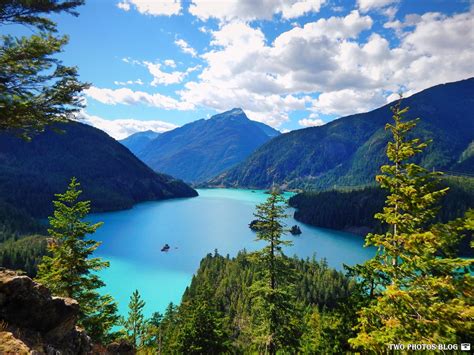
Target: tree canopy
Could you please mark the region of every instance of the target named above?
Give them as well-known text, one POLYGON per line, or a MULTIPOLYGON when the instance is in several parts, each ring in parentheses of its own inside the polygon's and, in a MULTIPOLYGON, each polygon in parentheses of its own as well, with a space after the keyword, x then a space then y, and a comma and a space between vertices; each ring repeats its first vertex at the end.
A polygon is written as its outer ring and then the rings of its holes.
POLYGON ((78 201, 79 197, 82 192, 79 188, 79 183, 73 178, 66 192, 62 194, 57 194, 57 200, 53 202, 55 207, 54 215, 49 218, 50 226, 48 230, 51 239, 48 246, 49 255, 44 256, 38 270, 37 281, 49 288, 54 295, 73 298, 78 301, 81 311, 79 324, 85 328, 89 336, 95 341, 106 341, 112 328, 118 321, 117 306, 110 295, 100 295, 96 289, 106 286, 97 274, 98 271, 108 267, 109 263, 97 257, 92 257, 95 250, 99 247, 100 243, 95 241, 90 237, 102 223, 93 224, 84 220, 90 210, 90 201, 78 201))
POLYGON ((84 4, 83 0, 66 1, 50 0, 5 0, 0 3, 0 27, 5 34, 7 25, 23 25, 33 30, 33 35, 17 37, 7 34, 0 36, 0 131, 11 130, 25 138, 30 138, 33 133, 43 130, 46 125, 56 122, 63 122, 71 118, 82 107, 80 92, 89 85, 79 82, 77 68, 64 65, 55 55, 61 52, 68 40, 68 36, 58 36, 56 22, 45 16, 56 13, 66 12, 76 16, 75 7, 84 4))
POLYGON ((378 250, 375 257, 353 270, 368 287, 368 293, 371 297, 367 305, 360 308, 357 327, 358 335, 350 341, 354 347, 376 352, 385 352, 388 344, 425 343, 458 343, 472 336, 473 292, 473 279, 468 270, 473 261, 455 257, 454 251, 465 230, 472 229, 472 211, 468 211, 467 216, 448 223, 432 223, 438 209, 437 202, 449 190, 438 186, 440 173, 430 171, 412 162, 413 158, 427 147, 428 143, 410 135, 418 120, 403 120, 408 108, 401 108, 401 101, 393 107, 393 123, 385 125, 392 134, 393 140, 387 145, 387 156, 391 163, 381 167, 382 174, 377 176, 377 180, 389 193, 382 211, 374 216, 389 226, 385 233, 367 235, 366 244, 375 246, 378 250))

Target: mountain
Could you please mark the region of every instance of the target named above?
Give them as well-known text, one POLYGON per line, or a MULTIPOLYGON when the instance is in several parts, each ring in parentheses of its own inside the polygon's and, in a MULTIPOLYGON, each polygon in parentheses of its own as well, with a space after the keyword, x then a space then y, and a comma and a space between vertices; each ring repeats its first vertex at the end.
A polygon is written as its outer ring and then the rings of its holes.
MULTIPOLYGON (((384 128, 385 124, 391 122, 391 103, 368 113, 357 114, 341 118, 321 126, 293 131, 276 137, 258 149, 243 162, 209 181, 206 185, 257 188, 267 188, 274 183, 289 188, 314 188, 323 189, 336 186, 351 186, 372 183, 381 165, 387 162, 385 151, 390 135, 384 128)), ((417 162, 430 169, 470 174, 474 174, 474 77, 461 81, 432 87, 403 100, 403 106, 409 106, 411 110, 406 114, 407 119, 419 117, 421 119, 414 132, 416 136, 434 141, 417 162)))
POLYGON ((242 161, 263 144, 281 133, 262 123, 249 120, 242 110, 238 108, 213 116, 209 120, 202 119, 161 134, 140 151, 133 151, 136 155, 156 171, 160 171, 194 183, 206 180, 218 174, 242 161))
POLYGON ((6 133, 0 134, 0 200, 14 206, 20 206, 34 217, 43 217, 51 214, 53 194, 64 192, 71 177, 77 177, 84 192, 83 197, 92 200, 93 211, 102 211, 129 208, 135 203, 142 201, 196 196, 197 192, 184 183, 169 176, 156 173, 139 160, 126 148, 102 131, 87 125, 75 122, 55 126, 63 132, 58 133, 49 128, 28 142, 6 133))
POLYGON ((144 147, 154 139, 161 134, 151 130, 146 130, 148 131, 138 132, 133 134, 119 141, 121 143, 126 147, 133 152, 141 151, 144 147))

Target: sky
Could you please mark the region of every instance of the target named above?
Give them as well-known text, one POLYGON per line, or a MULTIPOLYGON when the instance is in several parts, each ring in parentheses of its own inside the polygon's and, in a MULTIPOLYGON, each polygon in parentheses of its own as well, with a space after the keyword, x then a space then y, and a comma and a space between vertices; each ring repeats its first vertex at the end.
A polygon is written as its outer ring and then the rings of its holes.
POLYGON ((69 43, 60 57, 65 64, 77 66, 82 80, 92 84, 85 92, 86 107, 78 114, 84 121, 105 131, 116 139, 121 139, 133 133, 150 129, 160 132, 237 107, 242 108, 251 119, 263 122, 283 132, 323 124, 342 116, 371 110, 396 99, 399 92, 407 96, 437 84, 460 80, 474 76, 474 6, 469 1, 443 0, 162 0, 87 0, 86 5, 79 8, 79 17, 63 14, 55 16, 60 32, 69 35, 69 43))

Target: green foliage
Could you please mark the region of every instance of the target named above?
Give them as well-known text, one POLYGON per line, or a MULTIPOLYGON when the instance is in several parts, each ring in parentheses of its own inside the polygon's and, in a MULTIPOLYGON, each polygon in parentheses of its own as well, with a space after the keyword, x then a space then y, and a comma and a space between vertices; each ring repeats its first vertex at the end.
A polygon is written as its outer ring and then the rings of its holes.
POLYGON ((296 319, 298 310, 294 302, 294 293, 292 289, 291 271, 288 264, 287 259, 283 258, 283 247, 293 244, 281 238, 287 232, 281 220, 286 217, 286 199, 274 190, 265 202, 257 206, 254 214, 256 218, 255 229, 257 233, 256 241, 262 241, 266 244, 261 250, 253 253, 252 258, 260 267, 261 277, 251 285, 252 305, 252 338, 259 352, 268 352, 274 355, 278 349, 282 349, 288 346, 295 346, 294 342, 300 337, 296 319))
POLYGON ((176 335, 176 340, 173 347, 178 353, 197 354, 219 354, 224 353, 228 350, 229 336, 227 329, 224 326, 224 320, 222 316, 216 309, 208 297, 199 297, 191 302, 183 303, 180 307, 180 315, 176 335))
POLYGON ((158 342, 157 349, 162 349, 164 352, 171 349, 175 346, 175 339, 177 331, 179 315, 178 314, 178 307, 171 302, 167 307, 163 316, 163 318, 159 324, 160 330, 158 342))
POLYGON ((124 328, 126 335, 127 340, 137 349, 141 347, 144 344, 145 340, 147 325, 143 314, 143 310, 145 303, 141 298, 138 290, 135 290, 130 298, 128 316, 127 318, 122 320, 121 324, 124 328))
POLYGON ((111 329, 117 323, 118 317, 116 313, 117 307, 110 295, 100 295, 96 290, 105 285, 96 272, 109 266, 108 262, 103 261, 99 258, 90 258, 100 244, 87 236, 94 233, 101 223, 92 224, 83 220, 90 211, 90 201, 78 201, 80 195, 79 184, 73 177, 66 192, 62 194, 56 194, 57 200, 53 202, 55 208, 54 215, 49 218, 50 226, 48 233, 52 239, 48 246, 49 255, 44 256, 38 270, 37 281, 49 288, 54 295, 73 298, 78 301, 81 311, 79 322, 86 330, 88 334, 94 341, 103 342, 107 340, 111 329))
POLYGON ((93 201, 93 211, 106 211, 129 208, 138 202, 179 197, 191 197, 197 195, 196 191, 180 181, 168 176, 154 172, 115 140, 96 128, 76 122, 66 124, 54 125, 64 133, 58 134, 48 128, 28 143, 9 134, 0 134, 0 199, 18 208, 21 200, 21 209, 35 217, 46 217, 52 213, 51 201, 55 192, 65 190, 71 176, 78 177, 84 190, 83 198, 93 201))
POLYGON ((302 222, 321 227, 357 232, 365 229, 381 231, 381 223, 372 216, 383 207, 386 194, 383 190, 372 187, 365 187, 365 188, 346 190, 333 190, 318 192, 305 192, 294 195, 289 200, 289 205, 297 209, 294 214, 294 218, 302 222))
POLYGON ((409 136, 418 120, 404 121, 403 116, 409 108, 401 109, 400 102, 392 108, 394 123, 386 125, 386 129, 391 131, 394 140, 387 145, 387 156, 392 164, 381 166, 382 175, 377 176, 377 181, 389 191, 383 211, 374 216, 390 226, 386 233, 367 235, 366 244, 378 247, 377 255, 363 265, 351 270, 363 278, 363 284, 368 285, 371 301, 359 311, 357 334, 351 341, 354 347, 380 352, 386 351, 387 344, 406 343, 461 343, 464 336, 472 335, 472 323, 470 319, 474 311, 472 290, 473 286, 472 276, 467 270, 472 261, 453 257, 453 247, 459 242, 466 227, 472 226, 472 214, 452 222, 432 224, 438 208, 436 204, 449 188, 438 188, 439 173, 431 172, 414 163, 413 158, 427 147, 427 143, 409 136))
POLYGON ((34 277, 36 274, 37 266, 41 259, 46 253, 46 237, 38 235, 45 232, 45 228, 37 221, 32 218, 24 210, 16 208, 10 204, 6 203, 0 202, 0 266, 12 269, 25 271, 28 276, 34 277))
MULTIPOLYGON (((252 286, 264 280, 263 264, 255 261, 251 254, 242 251, 235 258, 223 257, 216 252, 202 259, 200 266, 191 283, 185 292, 180 306, 169 305, 164 315, 156 314, 146 321, 145 340, 139 351, 151 353, 249 353, 262 351, 258 341, 261 335, 255 333, 256 312, 260 310, 255 305, 255 292, 252 286)), ((343 274, 330 268, 324 260, 290 258, 281 256, 293 274, 294 286, 290 291, 289 299, 292 303, 290 307, 298 307, 298 317, 278 317, 282 322, 282 328, 288 330, 287 337, 281 350, 292 353, 300 351, 307 354, 309 349, 319 349, 321 353, 340 353, 349 350, 348 339, 353 333, 356 306, 362 297, 354 281, 343 274), (310 320, 313 313, 317 313, 321 319, 320 324, 310 320)), ((289 311, 283 310, 283 315, 289 311)))
POLYGON ((9 239, 4 242, 0 243, 0 265, 9 269, 25 271, 28 276, 35 277, 36 275, 38 265, 41 261, 42 257, 47 253, 47 238, 39 235, 33 235, 31 236, 24 236, 20 239, 9 239))
POLYGON ((17 239, 24 235, 40 233, 45 232, 45 228, 38 221, 33 218, 22 208, 16 207, 11 204, 0 201, 0 243, 12 239, 17 239))
POLYGON ((66 12, 76 16, 77 14, 74 9, 78 6, 84 4, 84 0, 70 0, 66 1, 56 0, 43 0, 39 1, 25 0, 4 0, 1 5, 0 20, 0 24, 21 24, 35 27, 41 31, 47 31, 56 32, 56 25, 50 18, 43 16, 46 14, 56 14, 62 12, 66 12))
MULTIPOLYGON (((183 296, 182 305, 197 304, 204 300, 215 306, 215 314, 220 318, 219 327, 220 331, 228 335, 229 351, 237 353, 263 351, 260 345, 261 335, 255 331, 255 325, 265 324, 265 320, 255 319, 256 313, 261 311, 255 301, 256 296, 254 287, 264 280, 264 264, 256 261, 252 254, 242 251, 233 259, 216 254, 209 254, 202 260, 199 268, 190 285, 183 296)), ((303 347, 311 332, 309 325, 302 321, 307 313, 317 309, 327 319, 340 319, 332 325, 333 331, 326 329, 321 335, 321 343, 332 344, 335 348, 337 342, 340 349, 349 350, 348 342, 355 317, 355 310, 349 309, 348 304, 352 304, 351 297, 359 293, 354 282, 341 273, 329 268, 326 262, 313 259, 304 260, 282 256, 293 276, 294 286, 288 290, 289 294, 290 309, 297 308, 297 317, 288 317, 284 314, 279 314, 277 318, 285 322, 281 327, 288 330, 283 349, 294 353, 299 347, 303 347)), ((179 306, 177 318, 188 319, 187 311, 189 306, 179 306)), ((171 334, 176 333, 171 326, 171 334)), ((328 320, 327 327, 331 327, 328 320)), ((184 325, 177 325, 175 329, 184 325)), ((174 335, 167 335, 169 339, 174 335)))
MULTIPOLYGON (((296 209, 294 216, 298 221, 321 227, 343 230, 359 234, 365 234, 369 232, 385 232, 388 226, 373 216, 383 208, 385 200, 388 194, 385 190, 378 187, 364 187, 366 188, 343 190, 333 190, 318 192, 305 192, 292 196, 289 200, 289 204, 296 209)), ((439 222, 446 222, 463 216, 469 208, 474 208, 474 178, 464 177, 443 177, 440 183, 440 187, 449 187, 449 193, 442 197, 437 204, 441 207, 436 213, 434 221, 439 222)), ((469 247, 468 238, 463 240, 459 248, 459 255, 474 255, 473 250, 469 247)))
POLYGON ((316 307, 308 309, 303 320, 304 328, 303 336, 300 341, 300 351, 304 354, 341 354, 349 351, 347 340, 351 332, 352 319, 347 316, 353 316, 355 313, 346 314, 340 310, 329 312, 322 312, 316 307))
POLYGON ((64 66, 54 55, 60 52, 68 40, 66 36, 59 37, 55 35, 56 25, 47 14, 65 12, 77 15, 74 8, 84 3, 80 0, 72 1, 60 1, 56 0, 34 1, 21 0, 21 1, 8 0, 2 2, 0 9, 0 26, 12 24, 19 24, 37 28, 39 32, 29 37, 16 38, 10 35, 3 35, 0 39, 0 130, 13 130, 25 138, 29 138, 34 133, 43 130, 46 125, 57 122, 64 122, 74 114, 81 106, 80 92, 89 85, 78 82, 77 68, 64 66))
POLYGON ((156 353, 162 354, 163 345, 162 347, 163 341, 163 328, 162 324, 165 316, 158 312, 154 312, 151 317, 147 322, 147 326, 145 327, 143 339, 142 343, 145 349, 150 350, 154 350, 155 354, 156 353))

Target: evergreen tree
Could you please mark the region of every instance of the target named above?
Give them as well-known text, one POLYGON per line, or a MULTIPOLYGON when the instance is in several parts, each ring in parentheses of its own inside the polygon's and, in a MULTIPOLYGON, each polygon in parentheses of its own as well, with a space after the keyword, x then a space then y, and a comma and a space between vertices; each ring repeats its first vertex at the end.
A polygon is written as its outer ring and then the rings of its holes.
POLYGON ((201 296, 190 304, 184 304, 180 306, 180 312, 183 316, 178 325, 176 339, 176 343, 174 347, 178 354, 218 354, 225 353, 228 349, 228 335, 224 328, 222 318, 210 301, 208 297, 201 296))
POLYGON ((77 68, 64 66, 60 60, 53 58, 55 54, 59 53, 68 41, 67 36, 56 36, 56 25, 47 15, 64 12, 77 15, 74 9, 78 6, 84 4, 83 0, 62 1, 58 0, 43 0, 39 1, 25 0, 5 0, 0 2, 0 25, 5 31, 6 25, 17 24, 23 25, 39 30, 34 35, 18 38, 7 34, 0 36, 0 131, 13 129, 27 139, 34 132, 43 130, 45 125, 56 122, 63 122, 70 118, 81 106, 79 93, 88 85, 78 82, 77 68))
POLYGON ((175 343, 176 329, 178 325, 178 307, 171 302, 170 302, 167 307, 164 314, 162 321, 160 322, 162 338, 161 341, 162 348, 164 353, 166 353, 165 349, 172 349, 175 343))
POLYGON ((292 287, 292 274, 287 260, 284 256, 282 247, 293 244, 289 241, 281 238, 286 232, 282 219, 286 217, 285 211, 287 206, 285 198, 276 191, 272 191, 269 198, 263 203, 257 206, 254 215, 256 219, 255 225, 257 233, 256 241, 262 241, 266 244, 263 248, 252 255, 252 259, 259 264, 261 277, 252 286, 252 291, 254 298, 252 313, 252 336, 259 350, 273 354, 279 349, 288 346, 295 346, 299 337, 298 322, 295 317, 296 311, 296 304, 292 287))
POLYGON ((430 172, 413 162, 413 158, 426 148, 428 144, 410 136, 410 132, 416 125, 417 120, 404 121, 403 117, 409 108, 400 108, 401 101, 392 108, 394 123, 386 125, 386 129, 391 131, 394 140, 387 145, 387 155, 392 164, 381 167, 382 174, 375 179, 389 192, 383 211, 374 216, 389 225, 388 232, 381 234, 368 234, 365 244, 375 246, 378 250, 375 258, 352 270, 362 277, 371 297, 368 304, 360 310, 356 329, 359 333, 351 341, 353 346, 379 352, 387 351, 387 344, 406 343, 459 343, 464 335, 472 331, 473 297, 472 276, 465 270, 472 262, 454 257, 454 247, 462 237, 462 230, 470 227, 469 217, 444 224, 433 224, 432 220, 437 213, 437 202, 449 190, 437 188, 440 173, 430 172))
POLYGON ((122 321, 122 325, 124 326, 127 338, 136 349, 140 348, 144 343, 145 332, 147 325, 143 314, 143 310, 145 303, 141 298, 138 290, 135 290, 130 298, 129 307, 128 317, 122 321))
POLYGON ((151 317, 146 323, 144 339, 143 343, 144 343, 145 347, 149 349, 153 349, 157 354, 163 354, 163 324, 164 316, 158 312, 154 312, 151 317))
POLYGON ((56 195, 57 200, 53 202, 55 208, 53 217, 49 217, 50 228, 48 232, 52 239, 48 246, 49 256, 44 256, 38 268, 37 281, 49 288, 54 295, 73 298, 78 301, 81 310, 79 324, 85 328, 89 336, 96 342, 106 342, 109 338, 109 332, 118 320, 116 304, 109 295, 100 295, 96 290, 105 285, 96 272, 109 266, 108 262, 103 261, 99 258, 90 258, 101 243, 85 237, 94 233, 101 223, 93 224, 84 220, 90 210, 90 201, 78 201, 79 197, 82 192, 79 188, 80 184, 73 177, 65 193, 56 195))

